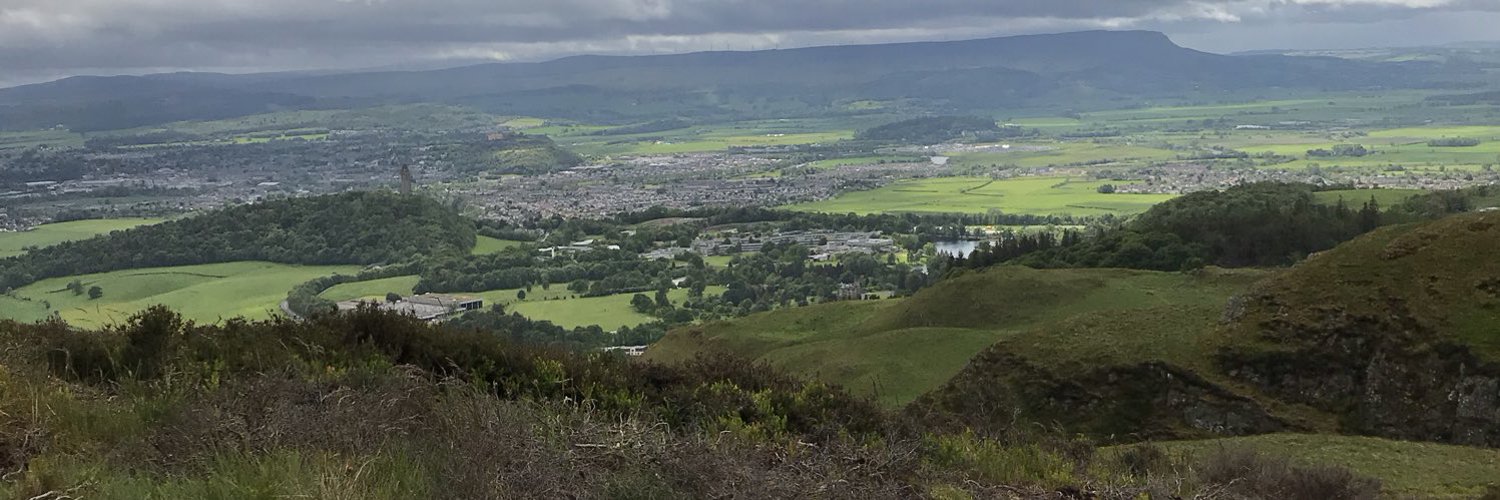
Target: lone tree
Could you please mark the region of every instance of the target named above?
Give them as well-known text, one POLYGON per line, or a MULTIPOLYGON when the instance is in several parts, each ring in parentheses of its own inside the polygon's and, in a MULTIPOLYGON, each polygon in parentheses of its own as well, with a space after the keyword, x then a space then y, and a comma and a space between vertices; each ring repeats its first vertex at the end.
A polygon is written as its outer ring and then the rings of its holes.
POLYGON ((66 285, 66 289, 72 291, 74 295, 83 295, 85 292, 85 288, 80 280, 73 280, 66 285))
POLYGON ((519 290, 517 293, 517 299, 520 300, 525 300, 527 296, 526 291, 527 290, 519 290))
POLYGON ((385 297, 387 302, 390 303, 400 302, 403 298, 401 295, 394 292, 388 292, 385 297))
POLYGON ((101 287, 96 285, 88 289, 88 295, 91 300, 99 299, 103 296, 103 292, 101 287))
POLYGON ((631 304, 634 310, 641 313, 647 313, 655 307, 655 303, 648 296, 638 293, 632 297, 631 304))

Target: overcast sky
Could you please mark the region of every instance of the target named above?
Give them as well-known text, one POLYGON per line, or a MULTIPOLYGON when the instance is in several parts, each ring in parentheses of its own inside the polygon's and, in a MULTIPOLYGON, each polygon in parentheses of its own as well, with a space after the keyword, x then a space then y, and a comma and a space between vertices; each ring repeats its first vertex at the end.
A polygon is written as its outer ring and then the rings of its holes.
POLYGON ((719 49, 741 50, 833 44, 955 39, 1092 29, 1148 29, 1164 31, 1184 46, 1218 52, 1279 48, 1341 48, 1424 45, 1500 39, 1500 0, 0 0, 0 87, 78 74, 129 74, 183 70, 240 72, 326 68, 358 68, 465 62, 482 59, 524 61, 584 53, 653 53, 719 49))

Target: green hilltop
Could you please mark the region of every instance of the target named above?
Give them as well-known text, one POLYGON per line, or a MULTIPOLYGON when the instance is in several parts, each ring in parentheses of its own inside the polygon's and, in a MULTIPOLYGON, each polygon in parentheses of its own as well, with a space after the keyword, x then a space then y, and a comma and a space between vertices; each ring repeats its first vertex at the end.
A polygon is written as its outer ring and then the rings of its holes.
POLYGON ((703 351, 724 350, 768 362, 786 371, 818 377, 896 407, 936 388, 962 369, 971 358, 993 343, 1025 335, 1028 330, 1087 314, 1155 318, 1169 307, 1214 308, 1252 283, 1262 272, 1214 269, 1192 274, 1114 269, 1035 270, 1016 265, 968 273, 945 280, 904 300, 834 302, 772 312, 674 331, 647 352, 648 359, 663 361, 685 360, 703 351))
POLYGON ((647 353, 649 360, 684 360, 700 352, 728 351, 872 396, 887 406, 903 406, 907 415, 936 424, 1002 434, 1030 421, 1114 442, 1290 432, 1358 434, 1484 446, 1500 444, 1495 425, 1500 345, 1500 268, 1486 250, 1500 243, 1500 213, 1476 213, 1379 229, 1281 271, 1207 269, 1175 273, 1110 269, 1032 269, 1013 265, 961 272, 906 299, 831 303, 676 330, 647 353))

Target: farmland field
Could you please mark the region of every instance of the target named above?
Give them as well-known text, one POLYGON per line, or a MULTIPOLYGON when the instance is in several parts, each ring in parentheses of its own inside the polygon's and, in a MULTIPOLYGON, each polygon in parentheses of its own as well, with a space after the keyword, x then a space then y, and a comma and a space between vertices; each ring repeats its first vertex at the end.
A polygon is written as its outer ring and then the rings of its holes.
POLYGON ((476 245, 471 252, 474 255, 481 255, 495 253, 509 248, 518 247, 526 242, 510 240, 505 240, 479 235, 476 240, 476 245))
POLYGON ((1001 180, 967 177, 957 177, 902 182, 874 190, 846 193, 832 199, 785 207, 795 210, 812 212, 869 214, 874 213, 926 212, 935 213, 987 213, 991 211, 1020 214, 1067 214, 1079 216, 1139 213, 1176 195, 1102 194, 1097 192, 1098 187, 1109 182, 1076 180, 1060 177, 1032 177, 1001 180))
MULTIPOLYGON (((620 294, 596 297, 578 297, 561 284, 547 288, 535 287, 528 291, 524 300, 518 298, 519 289, 509 289, 461 293, 482 298, 486 307, 497 304, 504 305, 507 311, 519 313, 534 320, 544 320, 568 328, 596 325, 610 331, 624 325, 632 327, 652 321, 656 318, 635 312, 629 303, 634 293, 620 294)), ((418 279, 416 275, 389 278, 337 285, 323 292, 321 297, 336 301, 384 297, 386 293, 393 292, 404 296, 412 294, 418 279)), ((669 290, 669 299, 677 304, 687 299, 687 289, 669 290)), ((708 287, 705 295, 723 294, 724 287, 708 287)))
POLYGON ((15 149, 25 149, 39 146, 66 147, 78 147, 83 145, 84 139, 82 134, 58 130, 46 130, 44 131, 9 132, 0 132, 0 151, 15 149))
POLYGON ((99 219, 74 221, 41 225, 27 231, 0 233, 0 258, 18 255, 30 247, 41 248, 64 242, 84 239, 118 230, 123 230, 142 225, 158 223, 161 219, 150 219, 133 218, 129 219, 99 219))
POLYGON ((527 130, 528 133, 549 135, 560 144, 580 154, 598 156, 648 154, 665 154, 724 151, 732 147, 776 146, 835 142, 853 137, 855 130, 866 127, 868 119, 860 120, 810 118, 804 119, 748 121, 694 126, 657 132, 615 135, 593 135, 610 128, 592 125, 551 125, 527 130))
POLYGON ((956 166, 981 167, 992 165, 998 166, 1038 167, 1130 162, 1137 161, 1168 160, 1176 157, 1177 153, 1168 150, 1125 144, 1101 144, 1078 142, 1035 143, 1043 148, 1031 150, 1016 149, 1011 151, 962 153, 953 156, 950 163, 956 166))
POLYGON ((135 312, 157 304, 169 306, 191 320, 210 323, 234 317, 265 319, 276 313, 288 290, 300 283, 321 276, 339 273, 352 274, 360 269, 356 266, 296 266, 262 262, 234 262, 230 263, 127 270, 44 280, 19 289, 0 303, 0 317, 22 321, 37 321, 55 311, 70 324, 81 327, 95 327, 122 322, 135 312), (86 287, 99 286, 105 295, 97 300, 69 291, 65 285, 76 279, 86 287))
POLYGON ((1345 190, 1323 191, 1314 193, 1314 198, 1321 203, 1334 204, 1341 198, 1345 201, 1346 205, 1356 209, 1366 203, 1373 197, 1381 207, 1389 207, 1402 203, 1408 198, 1426 192, 1421 190, 1411 189, 1358 189, 1354 190, 1345 190))
POLYGON ((419 280, 418 276, 413 275, 371 280, 361 281, 336 285, 322 292, 320 296, 333 302, 368 298, 382 298, 388 293, 394 292, 403 296, 411 295, 419 280))

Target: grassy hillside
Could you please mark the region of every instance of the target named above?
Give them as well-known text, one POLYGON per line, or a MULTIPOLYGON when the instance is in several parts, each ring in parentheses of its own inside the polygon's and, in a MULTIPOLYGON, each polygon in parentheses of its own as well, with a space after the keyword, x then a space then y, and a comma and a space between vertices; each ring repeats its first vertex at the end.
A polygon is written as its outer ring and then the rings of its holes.
POLYGON ((83 327, 96 327, 124 322, 130 315, 153 305, 162 304, 180 312, 186 319, 208 323, 236 317, 263 319, 279 313, 279 305, 289 289, 315 277, 339 273, 349 274, 359 270, 354 266, 298 266, 259 262, 234 262, 204 265, 136 269, 43 280, 19 289, 0 300, 0 318, 28 322, 43 319, 55 312, 71 325, 83 327), (97 286, 103 290, 102 298, 92 299, 86 294, 78 295, 67 289, 67 284, 76 279, 86 288, 97 286))
POLYGON ((1285 400, 1309 404, 1341 416, 1343 425, 1350 431, 1402 438, 1435 440, 1492 446, 1500 445, 1500 402, 1494 388, 1500 385, 1500 263, 1492 250, 1500 246, 1500 212, 1455 215, 1435 222, 1384 228, 1313 257, 1284 273, 1257 285, 1251 293, 1229 304, 1225 334, 1232 342, 1219 361, 1227 372, 1285 400))
MULTIPOLYGON (((1470 499, 1480 497, 1490 485, 1500 484, 1500 450, 1476 448, 1429 443, 1409 442, 1367 437, 1297 434, 1271 434, 1258 436, 1186 441, 1159 442, 1154 444, 1170 454, 1204 454, 1227 448, 1250 448, 1270 455, 1287 457, 1298 463, 1343 466, 1357 473, 1381 480, 1383 494, 1390 497, 1407 497, 1449 499, 1470 499)), ((1121 453, 1131 448, 1127 446, 1106 450, 1105 456, 1121 453)))
MULTIPOLYGON (((1500 268, 1489 250, 1500 244, 1500 213, 1457 215, 1434 222, 1383 228, 1334 248, 1234 292, 1190 300, 1176 299, 1127 311, 1083 311, 1006 336, 970 360, 963 371, 907 409, 917 415, 993 432, 1007 432, 1019 417, 1110 440, 1253 434, 1290 430, 1314 430, 1484 446, 1500 444, 1500 403, 1494 388, 1500 385, 1500 365, 1494 360, 1500 345, 1500 268)), ((905 324, 952 316, 953 305, 969 310, 961 295, 925 303, 909 300, 910 309, 882 311, 905 324)), ((1037 298, 1018 309, 1035 314, 1054 292, 1043 283, 1025 284, 1037 298)), ((1021 313, 1004 311, 979 314, 977 322, 1002 322, 1021 313)))
POLYGON ((15 256, 25 252, 29 248, 41 248, 64 242, 87 239, 98 235, 160 222, 161 219, 123 218, 121 219, 98 219, 73 221, 41 225, 29 230, 14 232, 0 232, 0 258, 15 256))
MULTIPOLYGON (((783 369, 841 385, 857 393, 872 395, 886 405, 902 405, 937 387, 960 371, 974 355, 999 340, 1032 338, 1031 330, 1081 317, 1159 319, 1173 308, 1214 308, 1262 274, 1252 271, 1207 271, 1197 275, 1109 269, 1069 270, 1036 270, 1020 267, 999 267, 946 280, 905 300, 839 302, 760 314, 746 318, 677 330, 647 352, 648 359, 667 362, 685 359, 699 352, 721 349, 768 362, 783 369)), ((1160 335, 1120 340, 1136 352, 1155 352, 1159 346, 1168 351, 1192 348, 1173 335, 1194 335, 1205 330, 1179 332, 1157 329, 1160 335)), ((1101 349, 1066 351, 1069 356, 1118 349, 1120 345, 1101 349)))

